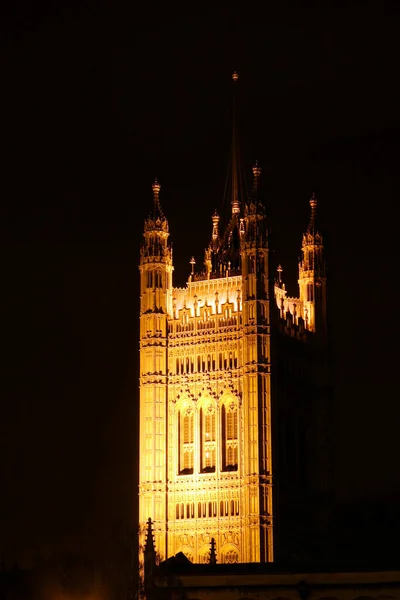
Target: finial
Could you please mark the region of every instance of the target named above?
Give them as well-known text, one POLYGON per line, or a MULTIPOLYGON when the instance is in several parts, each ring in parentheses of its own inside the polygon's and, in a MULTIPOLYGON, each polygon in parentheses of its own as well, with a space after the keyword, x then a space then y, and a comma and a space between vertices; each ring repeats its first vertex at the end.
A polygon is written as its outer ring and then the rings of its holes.
POLYGON ((311 197, 310 200, 311 213, 310 220, 309 229, 312 233, 315 229, 316 215, 316 211, 318 203, 316 196, 317 195, 313 192, 311 197))
POLYGON ((191 269, 191 274, 194 275, 194 267, 196 263, 195 259, 192 255, 192 257, 190 261, 191 268, 192 270, 191 269))
POLYGON ((163 220, 164 216, 161 207, 159 199, 159 195, 161 186, 158 182, 157 178, 155 178, 154 182, 152 185, 153 194, 154 206, 154 220, 159 219, 163 220))
POLYGON ((232 75, 233 84, 237 82, 239 77, 237 72, 235 70, 232 75))
POLYGON ((212 239, 214 247, 217 243, 219 235, 219 231, 218 228, 220 218, 216 210, 215 210, 212 216, 213 229, 212 230, 212 239))
POLYGON ((314 209, 316 208, 318 203, 315 192, 313 192, 310 201, 310 205, 312 209, 314 209))
POLYGON ((154 552, 155 550, 154 537, 153 539, 152 521, 150 517, 149 516, 147 523, 147 534, 145 544, 145 551, 149 551, 154 552))
POLYGON ((154 182, 152 185, 153 192, 155 201, 158 201, 159 196, 160 188, 161 187, 157 180, 157 178, 155 178, 154 182))
POLYGON ((258 162, 257 160, 256 162, 252 169, 253 173, 254 180, 254 184, 253 185, 254 191, 257 191, 258 187, 258 182, 261 172, 261 167, 259 167, 258 162))
POLYGON ((280 284, 282 279, 282 274, 283 270, 281 264, 279 264, 277 268, 278 276, 278 280, 280 284))
POLYGON ((209 563, 210 564, 214 565, 217 564, 216 550, 215 538, 211 538, 210 550, 210 554, 209 563))

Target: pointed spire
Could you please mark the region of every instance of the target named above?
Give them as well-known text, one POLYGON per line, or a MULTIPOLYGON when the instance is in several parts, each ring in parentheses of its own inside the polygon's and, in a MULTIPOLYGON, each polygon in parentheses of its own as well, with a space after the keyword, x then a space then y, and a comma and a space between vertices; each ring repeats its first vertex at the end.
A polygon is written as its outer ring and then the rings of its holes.
POLYGON ((256 162, 252 169, 253 173, 254 180, 253 183, 253 190, 255 194, 257 193, 258 189, 259 182, 259 178, 261 173, 261 168, 258 164, 258 161, 256 161, 256 162))
POLYGON ((216 548, 215 539, 213 538, 211 538, 210 549, 210 553, 209 564, 214 565, 218 564, 217 563, 216 548))
POLYGON ((212 216, 213 229, 212 232, 212 239, 213 247, 215 248, 218 242, 219 236, 219 228, 218 230, 219 222, 220 218, 216 210, 215 210, 212 216))
POLYGON ((169 229, 168 222, 161 208, 159 197, 161 187, 156 177, 152 185, 153 195, 153 209, 145 221, 145 231, 162 231, 168 233, 169 229))
POLYGON ((153 194, 154 206, 154 217, 155 221, 158 218, 162 219, 164 216, 161 207, 159 199, 159 195, 161 186, 158 182, 157 178, 155 178, 154 182, 152 185, 153 194))
POLYGON ((238 73, 235 71, 232 76, 234 86, 233 99, 232 132, 232 197, 231 201, 232 209, 232 215, 240 214, 239 187, 239 183, 238 179, 239 171, 238 146, 236 120, 236 108, 235 89, 238 79, 238 73))
POLYGON ((280 263, 277 268, 278 278, 278 283, 281 284, 282 282, 282 275, 283 269, 280 263))
POLYGON ((316 211, 318 203, 315 193, 313 191, 310 201, 311 212, 309 226, 308 225, 308 230, 310 233, 314 233, 315 229, 316 221, 316 211))
POLYGON ((145 553, 155 553, 155 546, 152 527, 152 521, 150 517, 149 517, 147 522, 146 533, 145 550, 144 548, 145 553))

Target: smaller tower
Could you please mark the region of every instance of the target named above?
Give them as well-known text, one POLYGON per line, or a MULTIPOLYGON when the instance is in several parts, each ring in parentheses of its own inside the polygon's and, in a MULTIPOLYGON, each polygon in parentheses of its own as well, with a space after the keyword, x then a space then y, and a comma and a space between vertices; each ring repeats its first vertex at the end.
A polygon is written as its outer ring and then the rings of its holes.
POLYGON ((271 371, 270 367, 271 355, 270 304, 271 297, 269 274, 269 246, 267 222, 265 210, 258 197, 258 187, 261 168, 256 164, 253 169, 254 182, 252 195, 245 204, 243 223, 241 228, 240 245, 242 269, 243 361, 244 431, 244 476, 246 488, 245 501, 250 508, 248 515, 243 519, 242 528, 245 542, 244 562, 273 562, 273 544, 272 525, 273 515, 272 492, 271 402, 271 371))
POLYGON ((303 317, 307 323, 307 328, 314 332, 320 337, 325 337, 326 333, 326 288, 325 265, 323 254, 323 239, 317 230, 316 223, 317 198, 313 192, 310 202, 311 211, 309 224, 307 229, 303 236, 302 245, 302 253, 299 265, 299 280, 300 298, 303 309, 303 317))
MULTIPOLYGON (((145 222, 139 269, 141 286, 140 309, 140 442, 139 475, 139 504, 140 538, 139 546, 143 546, 147 519, 151 516, 154 527, 154 535, 158 551, 164 558, 167 550, 167 515, 166 511, 167 481, 165 450, 167 442, 167 355, 168 319, 172 314, 173 307, 172 292, 172 249, 168 241, 169 235, 168 222, 162 211, 159 199, 160 185, 156 179, 153 185, 153 210, 145 222)), ((140 555, 139 563, 144 559, 140 555)))

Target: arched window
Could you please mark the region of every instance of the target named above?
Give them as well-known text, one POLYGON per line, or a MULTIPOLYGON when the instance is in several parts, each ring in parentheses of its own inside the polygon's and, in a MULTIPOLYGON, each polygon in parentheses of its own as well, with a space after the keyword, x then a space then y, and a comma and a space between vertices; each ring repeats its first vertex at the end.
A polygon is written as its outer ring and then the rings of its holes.
POLYGON ((238 563, 239 559, 237 550, 233 548, 228 548, 222 555, 222 562, 226 564, 237 563, 238 563))
POLYGON ((147 286, 148 288, 152 288, 152 271, 148 271, 147 274, 147 286))
POLYGON ((233 402, 229 405, 222 404, 221 420, 222 430, 222 469, 228 471, 237 470, 238 466, 238 409, 236 404, 233 402))
POLYGON ((200 429, 201 451, 201 461, 200 470, 203 472, 214 472, 216 463, 216 414, 215 409, 211 404, 200 409, 200 429))
POLYGON ((155 273, 155 278, 154 287, 157 288, 162 288, 162 274, 160 270, 157 270, 155 273))
POLYGON ((193 409, 189 408, 178 413, 179 461, 179 474, 189 474, 193 473, 194 459, 194 414, 193 409))

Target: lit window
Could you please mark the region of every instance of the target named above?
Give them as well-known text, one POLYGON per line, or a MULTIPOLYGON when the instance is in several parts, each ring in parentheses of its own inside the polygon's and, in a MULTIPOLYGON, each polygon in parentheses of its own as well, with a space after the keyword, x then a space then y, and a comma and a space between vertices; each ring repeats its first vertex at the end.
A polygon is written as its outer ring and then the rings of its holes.
POLYGON ((179 474, 188 474, 193 473, 194 459, 194 413, 190 408, 185 411, 179 411, 178 416, 179 458, 179 474))
POLYGON ((228 406, 222 405, 222 466, 223 470, 237 470, 238 466, 238 407, 233 403, 228 406))
POLYGON ((215 471, 216 459, 216 415, 214 406, 210 405, 206 408, 200 409, 200 429, 201 451, 201 471, 206 472, 211 472, 215 471))

